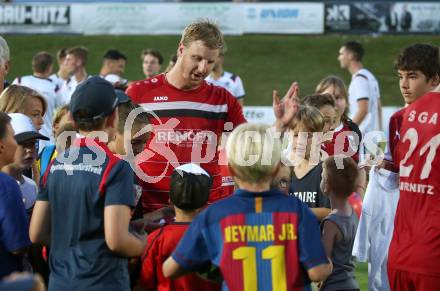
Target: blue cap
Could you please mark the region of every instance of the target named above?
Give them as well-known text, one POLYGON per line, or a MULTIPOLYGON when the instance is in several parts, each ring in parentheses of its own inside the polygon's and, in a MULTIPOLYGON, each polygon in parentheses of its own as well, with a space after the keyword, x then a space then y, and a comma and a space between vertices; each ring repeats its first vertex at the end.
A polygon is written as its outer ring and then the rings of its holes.
POLYGON ((97 76, 95 76, 87 79, 78 85, 73 93, 70 103, 69 108, 73 118, 76 121, 92 121, 101 119, 107 117, 112 113, 118 104, 118 99, 111 83, 97 76), (82 112, 81 116, 77 116, 80 111, 82 112))
POLYGON ((115 92, 118 100, 118 104, 121 104, 130 102, 130 98, 129 97, 124 91, 119 89, 115 89, 115 92))

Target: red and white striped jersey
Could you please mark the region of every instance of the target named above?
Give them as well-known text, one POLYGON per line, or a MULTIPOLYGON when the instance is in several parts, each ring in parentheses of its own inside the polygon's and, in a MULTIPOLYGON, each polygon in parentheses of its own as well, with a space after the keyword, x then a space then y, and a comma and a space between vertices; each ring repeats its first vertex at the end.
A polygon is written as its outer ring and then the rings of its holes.
POLYGON ((127 88, 127 94, 131 97, 133 102, 139 104, 150 113, 150 122, 153 126, 153 130, 141 159, 139 165, 145 175, 142 184, 144 191, 142 199, 145 213, 162 207, 168 204, 168 195, 171 174, 175 167, 187 163, 197 163, 212 176, 213 182, 210 202, 222 196, 222 182, 218 160, 217 145, 224 130, 228 131, 246 121, 239 103, 228 91, 220 87, 211 85, 204 81, 197 89, 187 91, 179 90, 167 82, 165 75, 161 74, 152 78, 135 82, 127 88))

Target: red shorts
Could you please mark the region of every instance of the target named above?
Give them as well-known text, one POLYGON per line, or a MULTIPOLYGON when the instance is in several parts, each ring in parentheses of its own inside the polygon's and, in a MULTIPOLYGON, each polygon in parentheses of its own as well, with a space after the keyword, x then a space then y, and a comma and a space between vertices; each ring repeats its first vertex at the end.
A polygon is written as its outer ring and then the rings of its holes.
POLYGON ((396 270, 388 268, 388 273, 390 288, 393 291, 427 291, 440 290, 440 277, 426 275, 424 274, 413 273, 404 271, 396 270))

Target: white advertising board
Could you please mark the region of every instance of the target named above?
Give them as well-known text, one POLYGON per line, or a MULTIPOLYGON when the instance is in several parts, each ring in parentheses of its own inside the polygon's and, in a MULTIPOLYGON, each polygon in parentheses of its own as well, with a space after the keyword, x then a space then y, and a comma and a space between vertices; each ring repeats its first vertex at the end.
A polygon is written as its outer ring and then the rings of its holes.
MULTIPOLYGON (((257 123, 261 123, 265 124, 270 125, 274 124, 275 118, 272 107, 268 106, 245 106, 243 110, 244 110, 244 115, 248 122, 257 123)), ((386 106, 382 108, 383 119, 382 128, 388 137, 388 126, 390 117, 397 111, 403 107, 386 106)))
POLYGON ((324 32, 324 3, 253 3, 251 4, 243 4, 245 17, 244 28, 244 33, 264 33, 287 34, 318 34, 324 32))
POLYGON ((324 7, 322 3, 223 3, 219 2, 191 3, 80 3, 67 4, 46 3, 16 4, 0 4, 0 33, 70 33, 92 35, 118 34, 123 35, 151 35, 166 34, 179 35, 188 24, 199 19, 208 19, 218 24, 224 34, 233 35, 239 35, 246 33, 322 33, 324 26, 324 7))

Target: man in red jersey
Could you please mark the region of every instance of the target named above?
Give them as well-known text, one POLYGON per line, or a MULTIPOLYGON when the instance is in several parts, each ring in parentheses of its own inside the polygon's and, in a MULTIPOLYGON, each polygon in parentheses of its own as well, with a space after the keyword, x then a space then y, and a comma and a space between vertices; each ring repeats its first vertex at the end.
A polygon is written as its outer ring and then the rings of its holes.
POLYGON ((214 178, 210 200, 213 201, 223 196, 218 163, 217 146, 218 138, 224 130, 225 124, 229 125, 230 129, 246 121, 243 115, 241 107, 235 98, 227 91, 219 87, 207 84, 204 80, 212 70, 216 60, 224 45, 223 35, 216 26, 208 22, 197 22, 188 26, 184 31, 178 49, 178 59, 175 66, 166 74, 162 74, 146 80, 135 82, 127 89, 127 93, 135 103, 139 104, 154 115, 149 121, 155 126, 152 136, 147 144, 148 149, 153 151, 148 159, 144 159, 138 164, 145 175, 141 175, 144 192, 142 199, 145 213, 162 207, 168 204, 168 194, 171 174, 174 168, 182 164, 194 162, 201 165, 214 178))
POLYGON ((413 60, 421 64, 425 58, 434 58, 431 63, 431 73, 419 70, 405 71, 405 67, 399 70, 402 94, 408 106, 404 111, 398 135, 400 137, 395 149, 391 149, 395 163, 400 169, 400 196, 394 222, 394 230, 388 256, 388 273, 391 290, 440 290, 440 189, 440 179, 438 175, 440 168, 440 160, 437 156, 440 139, 440 121, 438 117, 440 109, 440 87, 435 88, 434 92, 429 92, 420 97, 419 86, 410 86, 422 81, 428 86, 438 85, 440 73, 439 56, 439 51, 436 47, 434 55, 426 53, 413 60), (402 84, 405 79, 408 84, 402 84))
MULTIPOLYGON (((144 80, 135 82, 127 89, 127 93, 135 103, 139 104, 152 115, 150 122, 154 128, 145 150, 137 162, 141 170, 136 172, 143 181, 143 190, 142 201, 145 213, 158 209, 168 204, 168 196, 170 176, 174 168, 186 163, 197 163, 213 177, 213 181, 210 202, 214 201, 223 197, 222 183, 218 159, 217 147, 220 136, 224 130, 231 130, 239 124, 246 122, 239 102, 226 90, 220 87, 208 84, 205 79, 211 71, 224 46, 223 36, 217 26, 207 21, 199 21, 191 24, 185 28, 177 50, 178 56, 176 64, 169 72, 144 80)), ((274 103, 278 118, 289 115, 289 110, 293 106, 286 106, 286 110, 282 110, 284 102, 279 102, 274 93, 274 103)), ((289 100, 291 105, 296 106, 296 100, 295 89, 290 89, 284 100, 289 100)))

